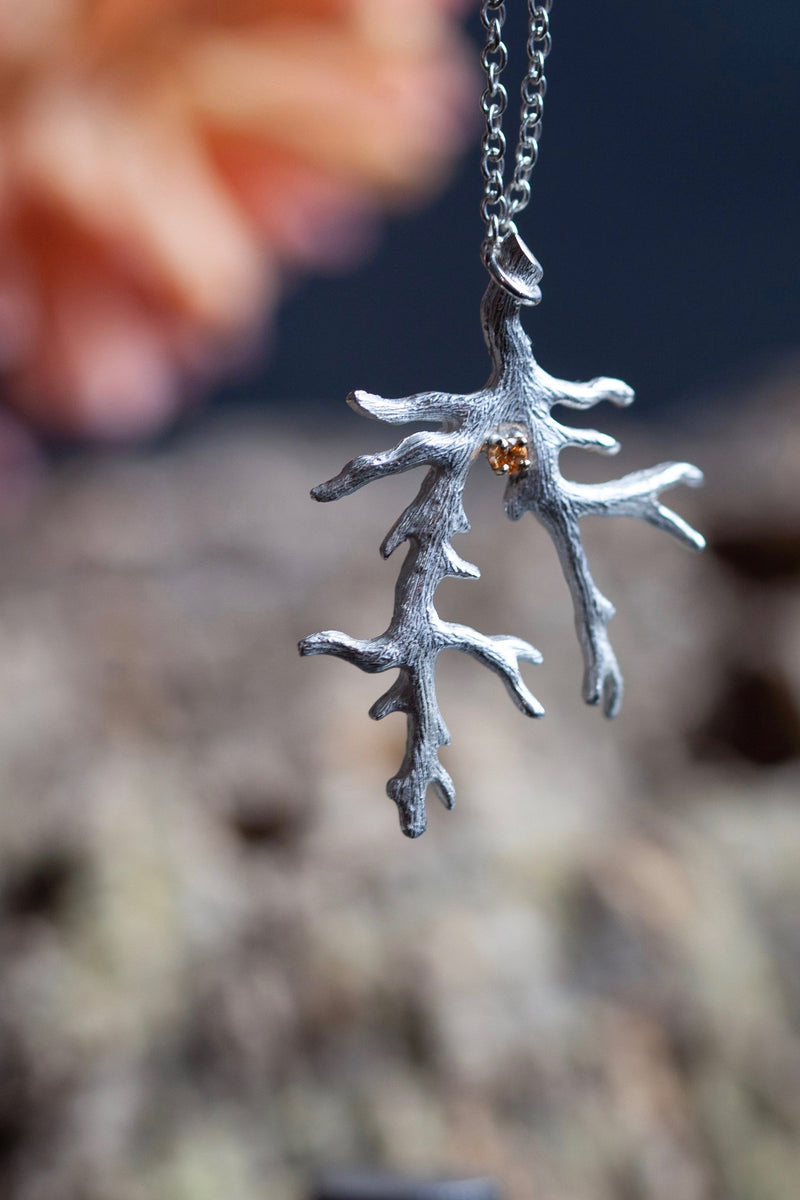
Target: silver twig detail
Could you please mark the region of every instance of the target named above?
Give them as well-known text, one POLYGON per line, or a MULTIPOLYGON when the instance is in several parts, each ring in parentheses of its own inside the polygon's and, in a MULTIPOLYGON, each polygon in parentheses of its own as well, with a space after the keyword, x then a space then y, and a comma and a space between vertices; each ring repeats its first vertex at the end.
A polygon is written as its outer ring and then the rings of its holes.
POLYGON ((451 545, 452 536, 470 529, 462 503, 468 472, 481 451, 508 432, 525 441, 526 453, 522 468, 510 471, 505 497, 505 513, 516 521, 528 510, 543 524, 555 544, 573 600, 576 628, 585 663, 583 697, 588 704, 601 705, 608 718, 619 713, 624 683, 606 629, 615 610, 593 581, 580 536, 578 520, 587 515, 639 517, 696 549, 703 549, 704 538, 658 500, 661 492, 680 483, 700 485, 703 474, 689 463, 666 463, 601 484, 579 484, 563 478, 559 466, 560 451, 571 446, 613 455, 621 448, 613 438, 599 432, 562 426, 550 413, 555 404, 585 410, 605 399, 621 407, 633 402, 633 390, 617 379, 599 378, 586 383, 571 383, 551 378, 535 361, 530 341, 520 325, 520 301, 492 280, 483 298, 480 317, 493 365, 485 389, 470 395, 427 392, 394 401, 356 390, 347 401, 360 414, 391 423, 438 422, 440 429, 412 433, 392 449, 351 460, 336 477, 312 489, 316 501, 336 501, 375 480, 424 465, 430 467, 418 493, 386 537, 380 549, 385 558, 407 540, 410 546, 397 581, 393 617, 385 633, 362 641, 332 630, 313 635, 300 642, 301 655, 326 653, 343 658, 369 673, 398 669, 397 679, 369 713, 376 721, 396 711, 407 715, 407 748, 401 767, 386 788, 398 807, 402 831, 409 837, 421 836, 426 826, 425 792, 432 783, 446 807, 452 808, 455 796, 452 780, 439 761, 438 749, 451 740, 437 705, 434 676, 437 655, 450 647, 468 653, 500 676, 516 706, 529 717, 541 717, 545 711, 523 681, 520 662, 542 662, 538 649, 516 637, 483 635, 468 627, 443 621, 434 608, 434 593, 444 577, 479 578, 479 569, 460 558, 451 545))

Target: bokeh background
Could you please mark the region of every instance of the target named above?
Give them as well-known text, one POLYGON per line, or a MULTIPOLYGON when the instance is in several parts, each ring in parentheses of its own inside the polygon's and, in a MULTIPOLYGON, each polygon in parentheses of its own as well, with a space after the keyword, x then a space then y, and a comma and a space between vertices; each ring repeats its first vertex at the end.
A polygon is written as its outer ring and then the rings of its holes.
MULTIPOLYGON (((634 382, 640 397, 633 416, 687 414, 796 353, 800 312, 798 283, 800 180, 797 115, 800 110, 800 16, 791 0, 768 0, 753 21, 743 0, 637 5, 628 0, 611 0, 596 13, 580 3, 554 10, 555 49, 548 64, 547 120, 531 212, 524 227, 545 269, 546 302, 528 322, 536 344, 560 374, 588 378, 602 369, 634 382)), ((291 297, 279 316, 280 334, 266 379, 266 394, 332 400, 352 387, 353 361, 366 379, 380 379, 387 394, 405 395, 441 379, 443 387, 471 389, 485 374, 484 346, 475 335, 475 298, 482 291, 482 267, 475 254, 480 188, 474 150, 463 157, 448 191, 416 218, 393 224, 374 256, 358 272, 314 282, 291 297), (314 328, 314 353, 307 352, 308 327, 314 328)), ((508 4, 509 45, 518 52, 508 74, 519 68, 525 30, 525 5, 508 4)), ((477 42, 481 25, 474 15, 468 27, 477 42)))
MULTIPOLYGON (((471 661, 441 661, 438 685, 454 745, 442 753, 460 794, 453 814, 432 806, 426 837, 406 843, 382 790, 403 752, 402 720, 367 721, 377 682, 332 660, 299 661, 295 641, 320 627, 371 635, 386 625, 395 571, 376 551, 415 482, 389 480, 335 506, 313 506, 307 490, 356 452, 388 446, 393 433, 354 417, 341 401, 353 385, 394 396, 429 387, 474 389, 487 373, 480 342, 476 6, 448 0, 43 0, 0 4, 0 1005, 0 1194, 22 1200, 304 1200, 316 1171, 348 1165, 419 1175, 489 1173, 511 1200, 796 1200, 800 1158, 800 296, 798 281, 800 15, 790 1, 602 5, 556 4, 545 136, 524 232, 545 267, 544 303, 526 318, 543 364, 564 378, 619 374, 638 389, 635 409, 592 419, 624 442, 614 473, 674 456, 701 464, 708 487, 673 501, 710 539, 700 559, 636 523, 587 523, 586 542, 598 581, 619 609, 611 630, 627 679, 626 709, 612 726, 579 702, 581 667, 563 580, 543 531, 504 520, 499 482, 478 468, 466 498, 480 583, 446 582, 439 607, 453 618, 531 638, 546 658, 528 677, 549 715, 530 725, 471 661)), ((509 44, 522 47, 524 6, 509 0, 509 44)), ((575 455, 564 462, 584 479, 612 472, 575 455)))

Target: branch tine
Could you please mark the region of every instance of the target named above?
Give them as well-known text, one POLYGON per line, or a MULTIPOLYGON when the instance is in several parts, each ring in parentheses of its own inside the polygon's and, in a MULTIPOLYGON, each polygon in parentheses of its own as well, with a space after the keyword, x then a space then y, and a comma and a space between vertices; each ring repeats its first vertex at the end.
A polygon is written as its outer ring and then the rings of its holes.
POLYGON ((355 390, 347 396, 347 404, 360 415, 392 424, 402 424, 417 421, 462 421, 468 410, 468 402, 466 396, 435 392, 425 392, 398 399, 388 399, 360 390, 355 390))

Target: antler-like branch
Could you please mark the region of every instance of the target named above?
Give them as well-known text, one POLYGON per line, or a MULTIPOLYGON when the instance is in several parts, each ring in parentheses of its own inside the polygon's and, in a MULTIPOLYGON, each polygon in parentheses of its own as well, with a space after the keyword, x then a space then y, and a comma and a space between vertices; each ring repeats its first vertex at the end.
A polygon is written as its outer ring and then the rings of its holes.
POLYGON ((672 534, 692 548, 702 550, 705 546, 705 539, 674 512, 659 502, 660 492, 682 483, 695 487, 702 485, 703 476, 700 470, 689 463, 666 463, 655 467, 631 473, 612 483, 589 485, 571 483, 566 485, 580 515, 621 516, 637 517, 672 534))
POLYGON ((544 716, 544 709, 525 684, 520 671, 519 662, 524 661, 538 664, 543 661, 541 653, 534 647, 518 638, 506 635, 484 636, 466 626, 450 624, 445 627, 448 640, 446 644, 470 655, 499 675, 502 679, 515 705, 526 715, 533 717, 544 716))
POLYGON ((486 637, 467 627, 441 621, 432 602, 436 588, 444 577, 479 578, 479 570, 459 556, 450 543, 453 535, 470 529, 463 507, 463 490, 475 451, 483 443, 491 414, 478 422, 480 430, 472 428, 474 398, 433 392, 394 401, 356 391, 350 401, 359 410, 393 423, 433 418, 445 424, 446 429, 414 433, 389 451, 355 458, 334 478, 312 490, 314 498, 325 501, 345 497, 370 481, 422 465, 430 466, 418 493, 384 539, 381 550, 386 558, 403 542, 411 543, 397 582, 393 618, 387 631, 374 639, 358 640, 337 632, 316 633, 299 644, 302 655, 327 653, 344 658, 369 673, 399 667, 398 679, 369 711, 374 720, 399 711, 407 716, 407 745, 404 760, 386 789, 399 808, 401 827, 408 836, 418 837, 426 828, 425 795, 431 783, 447 807, 452 807, 455 793, 451 779, 438 760, 439 747, 449 743, 449 735, 438 709, 435 688, 435 663, 442 649, 458 649, 470 654, 500 676, 519 709, 531 717, 542 716, 543 708, 525 685, 520 672, 520 661, 541 662, 541 655, 532 645, 513 637, 486 637))
POLYGON ((624 682, 606 630, 615 610, 593 581, 580 537, 579 521, 584 515, 637 516, 699 550, 704 538, 659 500, 661 492, 679 483, 700 484, 702 473, 687 463, 668 463, 603 484, 587 485, 564 480, 559 468, 559 455, 567 445, 613 455, 620 448, 616 440, 597 431, 568 428, 552 418, 551 409, 559 404, 586 410, 604 399, 623 407, 633 401, 633 391, 619 379, 599 378, 580 385, 554 379, 537 365, 519 319, 519 302, 492 282, 482 302, 482 323, 494 369, 484 390, 467 396, 431 391, 393 401, 358 390, 347 399, 356 412, 391 423, 438 421, 442 429, 414 433, 386 452, 354 458, 337 476, 312 490, 315 498, 325 502, 347 496, 371 481, 425 465, 429 468, 418 493, 385 538, 380 551, 387 557, 405 541, 410 547, 397 580, 393 618, 386 632, 373 639, 359 640, 331 631, 311 636, 300 643, 301 654, 327 653, 346 659, 369 673, 399 668, 398 678, 369 711, 376 720, 398 711, 407 717, 407 747, 401 767, 386 789, 399 808, 402 831, 414 838, 422 833, 426 826, 425 795, 430 783, 448 808, 454 801, 453 783, 437 758, 440 747, 449 743, 449 734, 437 707, 434 678, 436 659, 448 647, 468 653, 500 676, 519 709, 534 718, 545 712, 522 680, 520 662, 541 662, 541 654, 529 643, 507 636, 488 637, 465 626, 442 622, 433 605, 434 592, 444 577, 479 578, 479 570, 459 557, 451 545, 452 535, 470 529, 463 507, 463 491, 472 462, 491 437, 494 447, 512 433, 517 455, 500 468, 510 473, 504 506, 512 519, 530 510, 548 531, 556 547, 573 600, 576 628, 585 659, 583 698, 614 717, 621 703, 624 682))
POLYGON ((351 494, 363 486, 380 478, 410 470, 422 465, 439 465, 445 461, 452 440, 449 435, 429 432, 420 432, 411 435, 390 450, 373 455, 363 455, 349 462, 338 475, 314 488, 311 493, 314 499, 325 502, 338 499, 351 494))
POLYGON ((541 382, 549 394, 551 404, 562 404, 570 408, 586 410, 604 401, 608 401, 619 407, 626 407, 633 403, 635 396, 633 389, 623 382, 612 378, 600 377, 584 383, 569 382, 555 379, 541 371, 541 382))
POLYGON ((348 395, 347 404, 361 415, 392 424, 406 424, 415 421, 448 421, 465 418, 469 409, 468 397, 436 392, 425 392, 397 400, 383 398, 361 390, 355 390, 348 395))

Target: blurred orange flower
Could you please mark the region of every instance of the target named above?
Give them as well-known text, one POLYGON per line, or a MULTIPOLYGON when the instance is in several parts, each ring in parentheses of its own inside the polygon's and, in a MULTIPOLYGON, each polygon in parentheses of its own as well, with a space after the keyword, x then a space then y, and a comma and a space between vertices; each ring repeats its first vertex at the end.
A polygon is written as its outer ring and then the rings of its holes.
POLYGON ((358 250, 363 215, 410 199, 439 180, 463 131, 469 72, 456 19, 458 0, 0 0, 0 362, 8 403, 48 430, 118 436, 146 432, 166 420, 179 403, 188 379, 210 375, 248 339, 277 298, 286 267, 343 264, 358 250))

